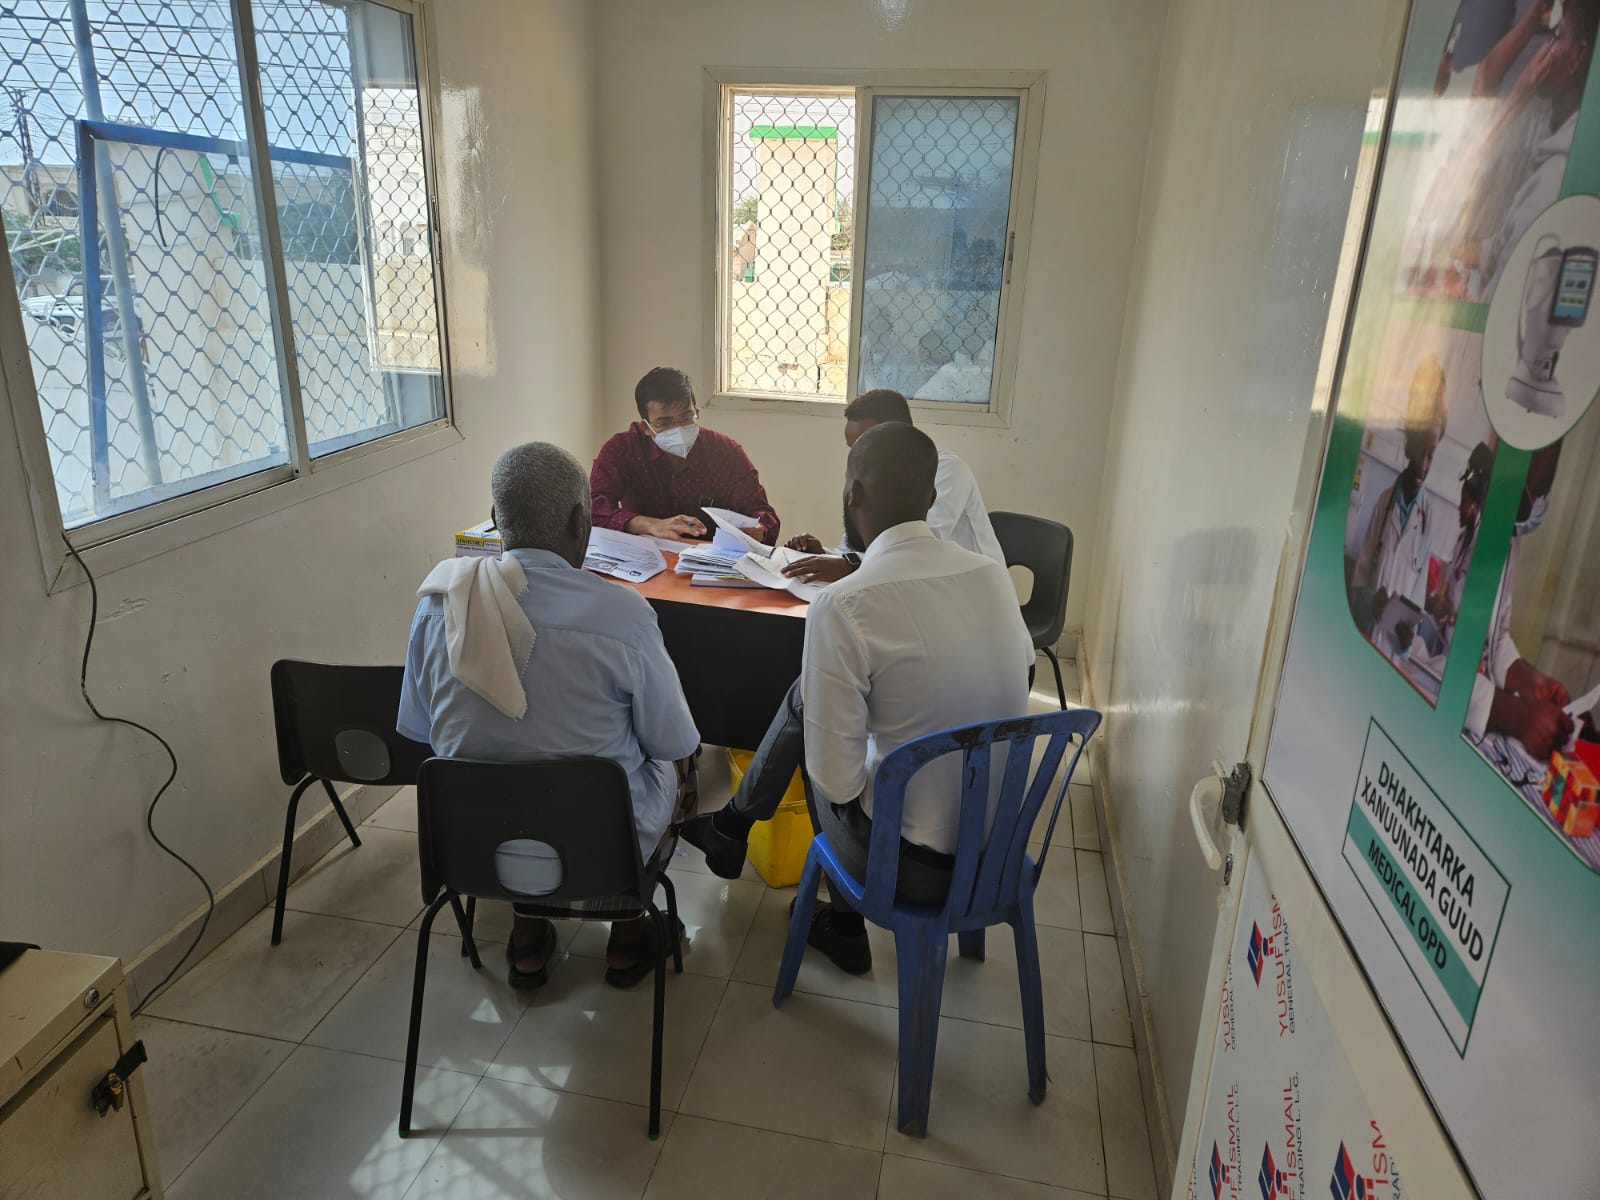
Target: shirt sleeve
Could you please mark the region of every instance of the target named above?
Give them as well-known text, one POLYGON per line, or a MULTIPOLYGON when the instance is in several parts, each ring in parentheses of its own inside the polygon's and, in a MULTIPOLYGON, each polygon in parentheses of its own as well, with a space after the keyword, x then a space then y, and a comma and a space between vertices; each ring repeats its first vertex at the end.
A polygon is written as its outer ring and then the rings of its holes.
POLYGON ((823 799, 833 804, 853 802, 863 794, 867 785, 869 663, 864 640, 841 606, 825 593, 813 601, 807 615, 800 687, 804 713, 806 770, 811 783, 823 799))
POLYGON ((763 541, 770 545, 777 544, 780 521, 768 498, 755 467, 742 447, 735 443, 731 445, 728 488, 730 509, 756 518, 763 532, 763 541))
POLYGON ((620 531, 624 531, 628 522, 640 514, 625 507, 623 502, 626 491, 625 444, 621 437, 612 437, 601 449, 594 462, 591 472, 592 523, 596 527, 620 531))
POLYGON ((647 634, 632 648, 633 664, 632 721, 634 733, 642 751, 649 758, 672 761, 690 756, 700 744, 700 736, 689 709, 676 668, 667 653, 658 628, 652 623, 647 634))
POLYGON ((413 741, 431 745, 431 689, 427 680, 425 658, 429 617, 427 612, 428 604, 425 599, 419 604, 412 623, 403 675, 401 696, 396 725, 397 732, 413 741))
POLYGON ((933 534, 941 540, 953 541, 962 516, 969 508, 975 483, 969 470, 965 470, 957 459, 940 456, 936 475, 934 503, 928 514, 927 522, 933 534))

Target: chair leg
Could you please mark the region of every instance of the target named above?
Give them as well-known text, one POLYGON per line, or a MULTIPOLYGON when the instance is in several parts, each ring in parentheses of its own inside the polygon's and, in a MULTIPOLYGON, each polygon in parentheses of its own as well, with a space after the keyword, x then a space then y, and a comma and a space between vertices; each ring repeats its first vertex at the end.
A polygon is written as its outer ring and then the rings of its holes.
POLYGON ((664 870, 659 877, 659 882, 665 893, 667 904, 666 918, 669 929, 668 935, 674 966, 674 972, 679 974, 683 973, 682 942, 680 932, 675 887, 664 870))
POLYGON ((909 922, 895 929, 899 998, 899 1095, 897 1126, 900 1132, 915 1137, 926 1137, 927 1131, 942 993, 949 940, 947 931, 930 921, 909 922))
POLYGON ((980 929, 957 934, 960 957, 980 961, 985 961, 985 930, 980 929))
POLYGON ((1018 913, 1012 922, 1015 941, 1029 1082, 1029 1097, 1035 1105, 1043 1102, 1047 1084, 1046 1045, 1041 970, 1031 896, 1024 894, 1021 899, 1018 913))
POLYGON ((448 892, 449 902, 463 940, 463 952, 470 960, 474 970, 481 970, 481 962, 472 932, 472 924, 462 906, 459 894, 454 892, 448 892))
POLYGON ((449 901, 454 899, 454 893, 445 893, 435 898, 426 911, 420 927, 413 985, 399 1124, 399 1136, 405 1139, 410 1133, 415 1078, 417 1065, 430 932, 434 920, 441 908, 449 901))
POLYGON ((808 852, 800 883, 773 995, 774 1007, 781 1006, 794 989, 807 943, 822 878, 821 860, 814 843, 808 852))
POLYGON ((332 806, 343 825, 349 839, 354 847, 358 848, 362 845, 359 836, 355 827, 330 781, 323 778, 322 782, 331 802, 332 806))
POLYGON ((476 897, 468 897, 465 909, 465 927, 461 952, 461 957, 469 957, 469 944, 475 945, 472 936, 475 929, 476 897))
POLYGON ((1043 652, 1051 662, 1054 672, 1058 693, 1059 705, 1062 710, 1067 709, 1067 704, 1060 664, 1053 650, 1049 647, 1042 647, 1043 652))
POLYGON ((285 830, 280 859, 280 868, 271 938, 271 945, 279 945, 281 938, 291 866, 291 859, 298 804, 304 793, 316 777, 308 776, 299 783, 290 798, 285 819, 285 830))
POLYGON ((655 924, 657 953, 654 974, 654 995, 651 1072, 648 1134, 651 1140, 659 1138, 661 1119, 661 1083, 662 1077, 667 947, 665 918, 653 904, 648 908, 655 924))

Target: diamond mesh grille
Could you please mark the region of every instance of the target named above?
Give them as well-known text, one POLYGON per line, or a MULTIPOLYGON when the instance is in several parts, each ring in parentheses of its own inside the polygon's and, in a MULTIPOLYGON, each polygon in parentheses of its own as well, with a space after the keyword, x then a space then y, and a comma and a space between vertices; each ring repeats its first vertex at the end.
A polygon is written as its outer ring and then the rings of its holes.
POLYGON ((730 191, 726 207, 730 273, 727 285, 725 388, 733 391, 843 398, 848 378, 855 102, 853 95, 780 95, 734 92, 728 147, 730 191))
MULTIPOLYGON (((60 504, 68 527, 287 459, 284 405, 272 328, 268 279, 244 139, 248 134, 227 0, 97 0, 86 5, 103 120, 143 131, 102 137, 96 159, 114 185, 114 198, 97 193, 99 296, 86 296, 93 270, 80 243, 81 168, 77 122, 92 115, 80 75, 71 5, 65 0, 15 0, 0 11, 0 202, 60 504), (103 332, 104 416, 97 426, 89 328, 97 319, 103 332), (139 144, 152 133, 178 136, 171 146, 139 144)), ((380 6, 301 0, 259 0, 252 5, 276 206, 308 440, 314 453, 382 435, 442 414, 441 353, 410 18, 380 6)))

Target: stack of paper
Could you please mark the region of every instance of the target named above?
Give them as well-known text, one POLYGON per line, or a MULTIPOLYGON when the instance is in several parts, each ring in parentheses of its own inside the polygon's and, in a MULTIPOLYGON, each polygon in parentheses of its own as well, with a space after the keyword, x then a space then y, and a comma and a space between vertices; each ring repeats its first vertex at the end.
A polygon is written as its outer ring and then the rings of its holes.
POLYGON ((720 549, 711 544, 686 544, 682 545, 675 570, 680 574, 697 574, 702 573, 725 574, 732 572, 735 563, 745 552, 742 548, 732 551, 720 549))
POLYGON ((612 530, 593 528, 583 564, 586 569, 634 583, 641 583, 664 571, 667 562, 654 539, 612 530))

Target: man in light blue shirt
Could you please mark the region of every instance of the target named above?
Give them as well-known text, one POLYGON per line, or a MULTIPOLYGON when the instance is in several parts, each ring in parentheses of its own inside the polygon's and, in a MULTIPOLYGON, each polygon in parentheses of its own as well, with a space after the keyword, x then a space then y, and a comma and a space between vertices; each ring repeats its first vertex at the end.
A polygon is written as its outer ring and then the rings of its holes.
MULTIPOLYGON (((512 717, 453 675, 446 636, 446 597, 424 593, 413 620, 397 727, 403 735, 431 745, 438 755, 521 763, 553 757, 595 756, 617 761, 628 774, 642 857, 648 864, 662 846, 682 791, 693 785, 689 761, 698 750, 699 736, 652 610, 640 593, 581 570, 590 528, 590 489, 587 474, 575 458, 553 444, 531 443, 509 450, 496 464, 492 480, 494 511, 507 556, 521 565, 528 584, 516 601, 533 627, 533 644, 521 676, 527 708, 521 717, 512 717)), ((518 914, 509 949, 512 986, 539 987, 556 942, 550 921, 518 914)), ((559 863, 539 843, 508 843, 496 853, 501 883, 532 896, 551 889, 559 879, 559 863)), ((651 962, 648 920, 615 923, 608 951, 607 981, 623 985, 638 981, 651 962)))

